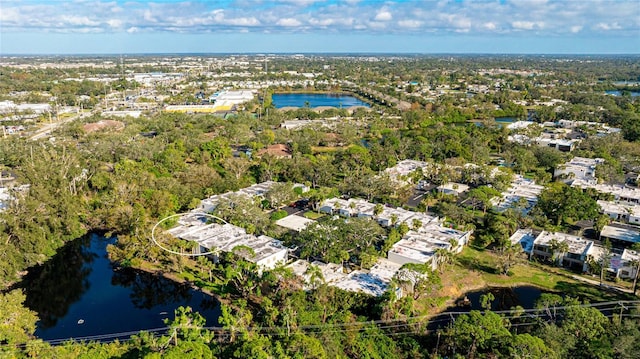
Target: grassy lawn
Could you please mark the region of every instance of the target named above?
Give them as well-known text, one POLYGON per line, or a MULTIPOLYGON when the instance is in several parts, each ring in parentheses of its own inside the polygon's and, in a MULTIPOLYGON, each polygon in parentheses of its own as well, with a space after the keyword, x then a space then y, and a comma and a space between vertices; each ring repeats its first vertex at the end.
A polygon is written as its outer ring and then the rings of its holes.
POLYGON ((304 213, 304 217, 308 219, 315 220, 316 220, 326 215, 324 213, 320 213, 313 211, 309 211, 304 213))
POLYGON ((531 285, 547 290, 556 292, 574 297, 579 297, 594 302, 627 299, 633 298, 633 296, 605 290, 597 286, 579 281, 573 278, 574 273, 560 268, 540 264, 530 263, 525 258, 511 268, 512 275, 502 275, 496 270, 497 264, 497 255, 487 250, 480 250, 468 247, 456 257, 457 263, 454 270, 468 273, 471 269, 486 286, 508 286, 531 285))

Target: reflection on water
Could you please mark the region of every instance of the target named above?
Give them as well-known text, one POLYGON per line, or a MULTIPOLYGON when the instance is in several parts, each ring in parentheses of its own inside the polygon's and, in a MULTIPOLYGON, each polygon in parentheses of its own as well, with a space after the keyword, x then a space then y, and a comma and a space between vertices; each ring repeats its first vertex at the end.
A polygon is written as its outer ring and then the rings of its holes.
POLYGON ((49 328, 56 325, 58 319, 65 316, 70 305, 78 300, 90 287, 90 283, 87 278, 91 272, 91 265, 97 255, 86 249, 91 241, 86 237, 69 243, 58 252, 58 254, 42 265, 30 269, 22 283, 27 295, 25 305, 39 314, 41 328, 49 328))
POLYGON ((304 107, 307 105, 312 108, 323 106, 329 106, 339 108, 346 108, 354 106, 359 106, 370 107, 370 105, 352 96, 340 94, 305 93, 287 93, 283 94, 272 94, 272 101, 276 108, 291 107, 304 107))
MULTIPOLYGON (((549 293, 536 287, 528 286, 522 286, 518 287, 493 287, 477 291, 469 292, 456 300, 456 305, 445 310, 443 314, 449 313, 466 312, 473 310, 484 310, 481 304, 481 297, 486 294, 492 294, 495 298, 491 304, 491 311, 503 311, 510 310, 518 306, 526 309, 530 309, 534 308, 536 302, 543 293, 549 293)), ((437 320, 431 322, 428 326, 430 330, 446 327, 454 317, 443 316, 439 316, 437 320)))
POLYGON ((189 285, 176 283, 161 276, 126 268, 114 271, 106 252, 106 245, 115 242, 115 238, 105 238, 95 233, 89 236, 69 243, 44 265, 31 269, 20 285, 26 291, 26 306, 37 312, 40 318, 35 335, 43 339, 54 339, 126 332, 165 327, 163 319, 170 317, 178 306, 190 306, 205 317, 209 326, 215 326, 220 313, 218 300, 201 292, 191 289, 189 285))

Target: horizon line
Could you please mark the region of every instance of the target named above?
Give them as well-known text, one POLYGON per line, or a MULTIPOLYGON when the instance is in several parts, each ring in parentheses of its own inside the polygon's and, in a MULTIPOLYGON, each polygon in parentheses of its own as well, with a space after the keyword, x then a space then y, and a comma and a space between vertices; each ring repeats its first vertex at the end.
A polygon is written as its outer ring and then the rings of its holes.
POLYGON ((625 56, 640 57, 640 52, 630 53, 621 52, 617 53, 565 53, 543 52, 533 53, 505 52, 424 52, 402 51, 390 52, 362 51, 358 52, 336 51, 319 52, 315 51, 281 52, 263 52, 259 51, 233 52, 179 52, 117 52, 71 53, 0 53, 0 58, 11 57, 61 56, 117 56, 134 55, 138 56, 171 55, 195 55, 199 56, 208 55, 250 55, 257 56, 292 55, 361 55, 392 56, 397 55, 410 56, 466 56, 470 55, 475 56, 596 56, 600 57, 613 56, 625 56))

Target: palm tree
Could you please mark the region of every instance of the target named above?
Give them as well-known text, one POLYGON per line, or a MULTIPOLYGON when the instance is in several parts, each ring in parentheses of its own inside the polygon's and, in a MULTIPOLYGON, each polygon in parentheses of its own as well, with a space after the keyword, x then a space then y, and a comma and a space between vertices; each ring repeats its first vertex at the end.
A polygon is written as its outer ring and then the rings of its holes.
POLYGON ((598 236, 598 240, 602 239, 601 238, 601 233, 604 228, 604 227, 608 225, 610 221, 610 217, 605 214, 601 214, 595 219, 593 227, 596 232, 598 236))
POLYGON ((562 262, 562 258, 563 254, 567 252, 569 250, 569 246, 567 242, 565 241, 559 241, 555 239, 552 239, 549 243, 549 248, 552 252, 552 257, 555 263, 561 266, 562 262))
POLYGON ((373 211, 374 216, 379 216, 383 211, 383 206, 379 203, 375 205, 373 211))
POLYGON ((454 254, 449 250, 445 248, 438 248, 435 252, 436 259, 438 268, 441 273, 444 271, 445 267, 453 262, 454 254))
POLYGON ((337 201, 335 202, 334 203, 334 212, 336 211, 340 212, 339 211, 341 208, 341 204, 337 201))
MULTIPOLYGON (((635 267, 635 272, 632 289, 633 294, 635 295, 636 293, 637 286, 638 280, 640 276, 640 259, 636 259, 630 262, 630 264, 635 267)), ((640 255, 640 243, 634 243, 631 249, 636 252, 636 254, 640 255)))
MULTIPOLYGON (((350 202, 349 205, 349 209, 351 210, 350 212, 353 212, 354 211, 356 207, 356 203, 354 202, 350 202)), ((349 213, 351 214, 353 213, 349 213)))
POLYGON ((599 261, 600 267, 600 286, 602 286, 603 285, 605 269, 610 265, 611 257, 612 259, 613 254, 611 250, 612 247, 610 241, 606 240, 603 247, 603 252, 601 256, 599 261))
POLYGON ((422 221, 416 218, 415 217, 412 221, 412 224, 411 229, 415 231, 418 231, 423 225, 422 221))
POLYGON ((397 223, 399 219, 397 215, 396 214, 392 214, 390 220, 391 218, 391 224, 392 226, 396 226, 397 223))
POLYGON ((305 272, 306 275, 309 275, 309 281, 311 285, 314 290, 321 284, 325 284, 325 279, 323 275, 322 271, 319 266, 315 265, 309 265, 309 266, 305 272))

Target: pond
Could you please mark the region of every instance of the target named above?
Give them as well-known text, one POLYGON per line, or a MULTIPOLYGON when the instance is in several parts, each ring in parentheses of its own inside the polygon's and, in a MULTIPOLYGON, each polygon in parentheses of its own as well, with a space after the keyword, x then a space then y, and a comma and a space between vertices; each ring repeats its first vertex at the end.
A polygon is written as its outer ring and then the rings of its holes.
POLYGON ((348 108, 354 106, 358 106, 371 107, 368 103, 364 102, 353 96, 341 94, 297 93, 288 93, 284 94, 272 94, 272 102, 276 108, 291 107, 304 107, 308 104, 311 108, 323 106, 329 106, 337 108, 348 108))
MULTIPOLYGON (((609 90, 605 91, 606 94, 616 96, 620 96, 622 95, 622 91, 618 90, 609 90)), ((640 91, 627 91, 630 93, 631 97, 636 97, 640 96, 640 91)))
POLYGON ((486 294, 491 293, 495 298, 491 304, 491 311, 506 311, 520 305, 523 309, 530 309, 534 308, 536 302, 543 293, 551 293, 532 286, 519 286, 517 287, 492 287, 481 290, 469 292, 464 295, 456 301, 456 305, 448 308, 437 318, 429 324, 430 329, 445 328, 450 321, 450 317, 445 316, 448 313, 470 312, 472 310, 484 310, 481 304, 481 297, 486 294))
POLYGON ((193 290, 189 285, 177 283, 160 276, 128 268, 115 270, 107 256, 106 248, 108 244, 115 242, 115 238, 106 238, 95 233, 69 243, 47 262, 41 266, 31 269, 21 284, 26 294, 25 305, 39 314, 39 320, 35 334, 39 339, 50 340, 65 338, 76 338, 118 333, 122 333, 121 338, 126 338, 137 331, 167 327, 162 321, 166 318, 173 318, 174 310, 180 306, 189 306, 206 318, 208 326, 215 326, 220 313, 219 302, 213 297, 199 291, 193 290))

